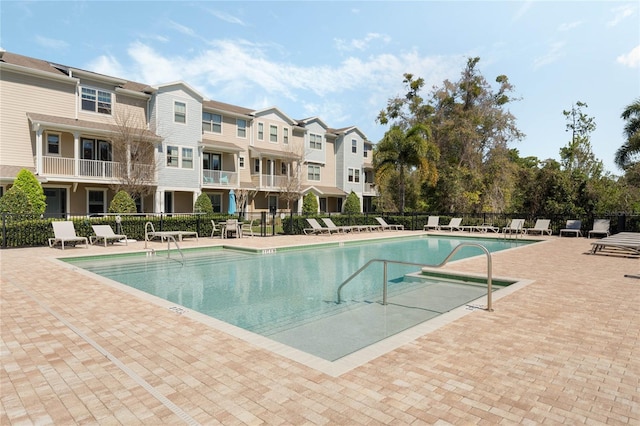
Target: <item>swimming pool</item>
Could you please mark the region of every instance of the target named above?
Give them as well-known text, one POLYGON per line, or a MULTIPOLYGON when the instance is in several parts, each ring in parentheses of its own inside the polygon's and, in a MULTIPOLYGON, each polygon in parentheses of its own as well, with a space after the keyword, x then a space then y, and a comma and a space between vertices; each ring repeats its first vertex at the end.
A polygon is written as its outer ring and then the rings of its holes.
MULTIPOLYGON (((461 242, 480 243, 493 252, 520 246, 530 242, 511 240, 421 236, 273 250, 261 252, 215 247, 185 251, 185 265, 160 253, 156 256, 147 256, 143 253, 127 255, 64 259, 69 263, 94 273, 276 341, 329 361, 334 361, 365 347, 486 295, 486 286, 438 278, 421 278, 406 275, 417 271, 420 267, 389 264, 388 269, 389 305, 379 304, 382 296, 382 264, 374 264, 346 286, 342 293, 343 303, 336 304, 336 292, 339 285, 354 272, 373 257, 432 265, 439 263, 461 242)), ((478 248, 463 247, 455 259, 483 254, 478 248)))

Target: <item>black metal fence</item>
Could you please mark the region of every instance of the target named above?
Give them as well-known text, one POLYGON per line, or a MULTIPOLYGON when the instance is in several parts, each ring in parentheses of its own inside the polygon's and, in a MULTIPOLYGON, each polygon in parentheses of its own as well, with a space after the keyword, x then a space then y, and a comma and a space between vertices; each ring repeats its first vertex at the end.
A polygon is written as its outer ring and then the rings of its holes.
MULTIPOLYGON (((382 217, 390 224, 402 224, 406 230, 422 230, 429 216, 440 216, 440 224, 447 224, 452 217, 462 218, 462 226, 487 225, 502 227, 508 225, 512 218, 525 218, 525 227, 533 227, 537 218, 550 219, 552 232, 556 235, 565 227, 567 220, 577 219, 582 221, 582 230, 585 235, 593 226, 594 219, 608 219, 610 223, 610 230, 612 234, 625 231, 632 232, 640 232, 640 213, 628 213, 624 212, 582 217, 555 215, 537 217, 524 213, 487 213, 471 214, 467 213, 441 214, 436 212, 404 213, 373 213, 351 214, 330 213, 314 215, 305 215, 283 211, 260 214, 244 215, 240 218, 248 222, 253 219, 255 229, 259 229, 258 235, 271 236, 279 233, 290 234, 302 234, 304 229, 308 227, 305 218, 310 217, 331 217, 338 226, 349 225, 377 225, 376 217, 382 217)), ((209 236, 212 230, 212 220, 216 222, 225 220, 232 216, 226 214, 178 213, 141 214, 68 215, 64 218, 27 215, 2 214, 0 248, 40 246, 48 245, 48 239, 54 237, 51 221, 56 220, 69 220, 73 221, 77 235, 88 237, 94 234, 91 225, 110 224, 116 233, 125 234, 129 238, 143 240, 146 222, 152 222, 156 231, 180 230, 197 232, 201 236, 209 236)))

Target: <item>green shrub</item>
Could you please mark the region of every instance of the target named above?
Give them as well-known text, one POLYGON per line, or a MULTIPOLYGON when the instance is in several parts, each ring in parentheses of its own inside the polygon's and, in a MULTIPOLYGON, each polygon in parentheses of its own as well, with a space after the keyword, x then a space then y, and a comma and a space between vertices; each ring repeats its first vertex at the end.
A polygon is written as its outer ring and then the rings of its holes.
POLYGON ((194 213, 200 213, 213 214, 213 207, 210 199, 208 195, 204 193, 201 193, 196 200, 194 207, 194 213))
POLYGON ((358 197, 353 190, 347 197, 344 206, 344 213, 351 214, 355 214, 360 213, 361 209, 360 208, 360 201, 358 197))
POLYGON ((309 192, 304 196, 303 200, 302 213, 305 214, 316 214, 318 211, 318 202, 316 197, 313 193, 309 192))
POLYGON ((0 213, 23 214, 29 214, 33 213, 33 207, 25 191, 18 186, 14 185, 8 189, 6 193, 0 198, 0 213))
POLYGON ((129 194, 123 190, 119 190, 115 195, 110 204, 108 211, 110 213, 137 213, 135 202, 129 194))
POLYGON ((22 169, 17 175, 12 187, 18 188, 22 190, 28 199, 31 207, 28 211, 13 212, 16 213, 31 213, 39 215, 44 213, 46 209, 46 197, 40 183, 32 172, 26 169, 22 169))

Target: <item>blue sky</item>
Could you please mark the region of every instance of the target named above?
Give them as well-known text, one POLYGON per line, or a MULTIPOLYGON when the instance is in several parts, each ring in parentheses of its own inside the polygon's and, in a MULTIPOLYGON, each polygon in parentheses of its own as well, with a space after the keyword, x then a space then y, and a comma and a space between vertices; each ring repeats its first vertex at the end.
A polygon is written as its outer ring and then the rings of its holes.
POLYGON ((565 2, 539 1, 422 1, 402 2, 380 1, 258 1, 254 2, 186 1, 181 2, 139 1, 1 1, 1 17, 0 46, 8 51, 149 84, 184 80, 208 98, 255 109, 276 106, 295 119, 317 116, 334 128, 356 125, 375 143, 387 130, 374 120, 389 98, 403 93, 402 74, 408 72, 425 79, 427 89, 446 80, 457 80, 468 58, 480 56, 479 69, 489 82, 502 73, 508 76, 521 100, 509 106, 526 138, 512 145, 523 156, 559 159, 559 149, 570 140, 562 110, 568 110, 577 100, 589 104, 585 112, 596 119, 597 127, 591 141, 594 152, 610 172, 621 174, 612 161, 615 150, 623 144, 621 111, 640 95, 640 1, 579 1, 565 2))

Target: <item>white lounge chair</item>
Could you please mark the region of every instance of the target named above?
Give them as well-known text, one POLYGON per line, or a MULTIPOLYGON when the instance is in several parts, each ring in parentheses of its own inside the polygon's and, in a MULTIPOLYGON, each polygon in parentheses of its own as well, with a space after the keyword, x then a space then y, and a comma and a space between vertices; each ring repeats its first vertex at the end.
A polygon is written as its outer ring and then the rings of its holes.
POLYGON ((565 234, 572 234, 576 236, 576 237, 581 236, 582 236, 581 228, 582 224, 580 220, 567 220, 565 228, 560 230, 559 235, 561 237, 565 234))
POLYGON ((440 230, 439 220, 439 216, 430 216, 429 215, 428 220, 426 225, 424 225, 423 230, 426 231, 432 229, 436 230, 440 230))
POLYGON ((50 247, 54 247, 56 243, 60 243, 63 251, 66 243, 84 243, 86 248, 88 248, 88 239, 85 237, 77 236, 76 233, 73 222, 71 221, 55 221, 51 223, 54 231, 54 238, 49 238, 48 241, 50 247))
POLYGON ((404 230, 404 225, 398 224, 389 224, 381 217, 375 217, 376 220, 380 225, 383 231, 387 229, 391 230, 404 230))
POLYGON ((449 224, 445 225, 440 225, 440 229, 443 230, 448 229, 446 230, 453 231, 455 230, 460 231, 462 227, 461 226, 462 218, 451 218, 449 224))
POLYGON ((94 244, 101 240, 104 242, 104 246, 107 247, 107 242, 114 242, 124 240, 126 246, 128 244, 128 240, 126 235, 122 234, 115 234, 111 226, 109 225, 92 225, 93 230, 96 235, 89 237, 90 243, 94 244))
POLYGON ((640 233, 634 232, 622 232, 601 239, 596 242, 590 243, 593 245, 591 253, 594 254, 607 254, 627 256, 640 256, 640 233))
POLYGON ((604 237, 608 237, 610 228, 610 220, 604 219, 596 219, 594 222, 593 229, 588 232, 588 238, 590 238, 592 234, 600 235, 604 235, 604 237))
POLYGON ((150 241, 154 238, 158 238, 162 241, 171 237, 178 240, 178 241, 182 241, 183 237, 194 236, 198 241, 198 233, 194 231, 155 231, 154 226, 152 222, 147 222, 145 225, 145 242, 150 241))
POLYGON ((354 228, 350 226, 338 226, 334 224, 331 218, 322 218, 323 223, 324 222, 328 229, 329 229, 336 232, 350 232, 354 230, 354 228))
POLYGON ((331 234, 332 230, 328 228, 323 227, 318 223, 316 219, 311 218, 307 218, 306 220, 311 227, 312 228, 307 228, 303 229, 303 231, 305 235, 314 234, 323 234, 321 233, 331 234))
POLYGON ((509 225, 502 228, 502 232, 505 236, 505 238, 507 234, 515 234, 516 236, 523 233, 524 232, 523 230, 525 219, 512 219, 509 225))
POLYGON ((540 235, 549 234, 547 235, 552 235, 552 231, 550 228, 550 219, 537 219, 534 227, 530 228, 524 228, 524 234, 535 233, 540 233, 540 235))

